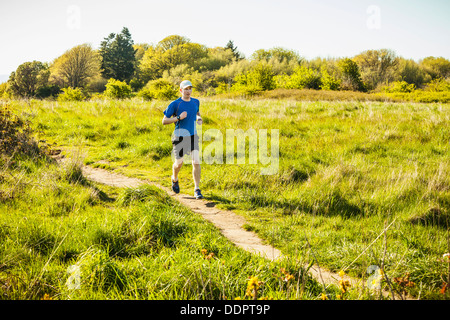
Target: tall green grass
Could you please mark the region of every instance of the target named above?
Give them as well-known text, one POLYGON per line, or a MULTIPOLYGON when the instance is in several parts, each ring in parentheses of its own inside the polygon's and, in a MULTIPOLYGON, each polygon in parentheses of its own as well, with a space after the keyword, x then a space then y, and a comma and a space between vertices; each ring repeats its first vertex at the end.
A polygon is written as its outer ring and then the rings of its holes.
MULTIPOLYGON (((225 135, 225 129, 278 129, 280 133, 280 166, 277 174, 266 176, 260 174, 261 165, 202 164, 202 190, 207 198, 246 217, 249 222, 247 227, 298 261, 313 260, 335 271, 344 270, 351 275, 367 278, 370 265, 383 266, 390 280, 408 273, 415 286, 408 289, 410 293, 421 298, 435 299, 446 298, 439 291, 448 279, 448 266, 441 257, 449 251, 450 164, 449 160, 450 112, 448 104, 435 104, 347 101, 320 101, 213 99, 201 99, 201 111, 204 121, 202 132, 217 128, 225 135)), ((170 137, 173 127, 161 125, 162 113, 168 102, 145 102, 140 100, 75 102, 59 103, 33 100, 27 103, 11 101, 9 106, 31 121, 39 131, 38 138, 45 140, 53 148, 62 148, 64 152, 80 154, 85 163, 106 168, 132 176, 157 181, 168 186, 171 172, 170 137)), ((184 167, 180 174, 181 191, 189 193, 193 186, 190 169, 184 167)))
POLYGON ((264 284, 258 298, 289 299, 297 298, 314 299, 319 298, 324 289, 306 274, 303 266, 293 260, 271 262, 248 253, 234 246, 211 225, 155 187, 147 186, 136 188, 115 188, 92 184, 80 174, 80 163, 69 162, 62 166, 41 160, 19 159, 14 167, 3 167, 0 172, 2 190, 9 190, 11 196, 0 200, 0 299, 227 299, 244 298, 248 277, 257 276, 264 284), (293 274, 295 280, 285 284, 281 278, 282 268, 293 274))

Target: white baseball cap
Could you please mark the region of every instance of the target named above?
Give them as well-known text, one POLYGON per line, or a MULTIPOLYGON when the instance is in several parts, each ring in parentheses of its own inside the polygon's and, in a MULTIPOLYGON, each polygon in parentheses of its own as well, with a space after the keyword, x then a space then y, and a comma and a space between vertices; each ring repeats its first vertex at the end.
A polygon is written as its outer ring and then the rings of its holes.
POLYGON ((189 86, 193 87, 192 86, 192 83, 188 80, 183 80, 180 84, 180 89, 183 89, 189 86))

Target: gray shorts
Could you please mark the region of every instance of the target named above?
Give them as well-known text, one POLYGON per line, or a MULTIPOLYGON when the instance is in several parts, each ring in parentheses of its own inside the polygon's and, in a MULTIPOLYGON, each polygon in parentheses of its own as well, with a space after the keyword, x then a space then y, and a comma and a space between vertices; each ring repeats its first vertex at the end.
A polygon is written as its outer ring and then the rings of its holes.
POLYGON ((173 151, 176 159, 178 159, 182 158, 185 154, 189 154, 194 150, 199 150, 199 139, 198 135, 192 135, 190 136, 181 136, 172 138, 173 151))

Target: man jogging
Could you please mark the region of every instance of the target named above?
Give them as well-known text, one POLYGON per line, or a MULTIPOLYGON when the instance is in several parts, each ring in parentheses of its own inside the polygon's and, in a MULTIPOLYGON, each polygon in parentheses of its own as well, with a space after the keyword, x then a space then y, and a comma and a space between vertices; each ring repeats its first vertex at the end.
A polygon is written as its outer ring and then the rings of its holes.
POLYGON ((172 139, 173 148, 175 159, 172 168, 172 189, 175 193, 179 193, 180 189, 178 179, 178 174, 183 164, 183 156, 186 154, 191 154, 193 167, 194 191, 194 195, 196 199, 203 199, 199 186, 200 182, 200 172, 201 172, 199 156, 199 139, 197 134, 196 123, 202 125, 202 119, 199 110, 199 99, 191 98, 192 90, 192 83, 188 80, 183 80, 180 85, 180 89, 181 97, 170 103, 164 112, 164 116, 162 121, 163 125, 175 123, 175 128, 172 139))

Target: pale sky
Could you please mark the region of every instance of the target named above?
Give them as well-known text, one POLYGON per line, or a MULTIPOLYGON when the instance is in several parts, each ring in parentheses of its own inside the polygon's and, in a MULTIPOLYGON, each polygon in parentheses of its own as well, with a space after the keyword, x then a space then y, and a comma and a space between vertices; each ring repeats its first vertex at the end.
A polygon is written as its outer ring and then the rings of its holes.
POLYGON ((231 39, 247 58, 256 50, 280 47, 296 51, 307 60, 317 57, 351 57, 366 50, 386 48, 405 58, 417 60, 430 56, 442 56, 450 60, 450 0, 390 0, 324 0, 229 0, 225 1, 189 0, 154 1, 150 0, 105 1, 101 0, 44 0, 36 1, 16 0, 10 1, 0 0, 0 82, 6 81, 9 74, 23 62, 35 60, 49 63, 72 47, 84 43, 90 43, 94 48, 98 48, 102 40, 111 33, 120 33, 123 27, 128 27, 135 43, 155 44, 167 36, 177 34, 208 47, 223 46, 231 39))

